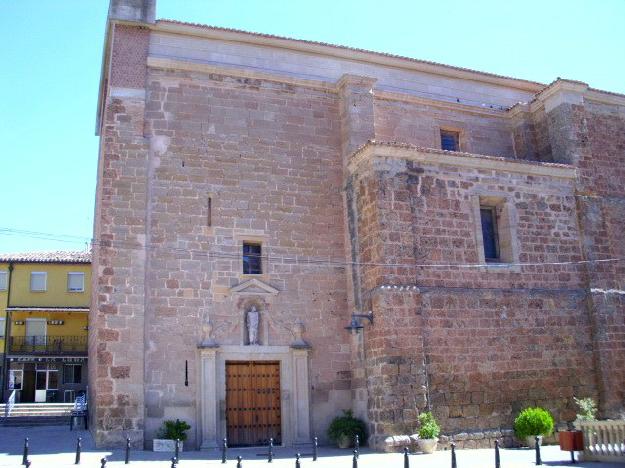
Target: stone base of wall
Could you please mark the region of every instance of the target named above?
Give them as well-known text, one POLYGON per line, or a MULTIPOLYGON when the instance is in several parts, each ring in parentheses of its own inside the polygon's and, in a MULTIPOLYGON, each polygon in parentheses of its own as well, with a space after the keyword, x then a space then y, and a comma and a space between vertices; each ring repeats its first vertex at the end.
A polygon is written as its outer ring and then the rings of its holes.
MULTIPOLYGON (((456 444, 456 449, 473 449, 494 448, 495 444, 495 440, 499 440, 501 448, 517 448, 525 445, 516 438, 512 429, 495 429, 474 432, 464 432, 446 435, 440 435, 437 450, 448 450, 452 442, 456 444)), ((385 438, 379 442, 379 446, 373 446, 373 448, 387 452, 395 452, 399 453, 403 452, 404 447, 408 447, 411 452, 418 452, 417 443, 418 436, 416 435, 402 435, 390 436, 385 438)), ((548 445, 557 442, 555 435, 543 439, 543 445, 548 445)))
POLYGON ((495 440, 499 440, 500 446, 509 448, 514 447, 519 447, 520 445, 514 434, 513 430, 509 429, 495 429, 475 432, 464 432, 447 435, 441 435, 439 438, 439 449, 444 450, 450 448, 451 442, 455 443, 457 449, 471 449, 494 448, 495 440))

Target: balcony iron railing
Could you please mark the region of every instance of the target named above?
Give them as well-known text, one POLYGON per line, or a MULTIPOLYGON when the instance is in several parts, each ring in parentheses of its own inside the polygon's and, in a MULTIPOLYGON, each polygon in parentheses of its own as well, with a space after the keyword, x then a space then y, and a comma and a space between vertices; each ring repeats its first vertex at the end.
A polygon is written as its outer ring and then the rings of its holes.
POLYGON ((87 355, 87 336, 49 336, 15 336, 9 338, 9 353, 14 354, 45 355, 87 355))

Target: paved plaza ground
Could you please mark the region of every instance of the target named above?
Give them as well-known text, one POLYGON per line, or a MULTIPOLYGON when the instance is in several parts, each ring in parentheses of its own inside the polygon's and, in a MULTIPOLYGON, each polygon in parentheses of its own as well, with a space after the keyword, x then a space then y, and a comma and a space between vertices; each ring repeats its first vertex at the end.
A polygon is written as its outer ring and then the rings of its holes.
MULTIPOLYGON (((124 462, 124 450, 96 450, 91 437, 87 431, 70 431, 67 426, 57 427, 0 427, 0 467, 17 467, 21 464, 24 437, 29 437, 31 468, 48 468, 74 466, 76 438, 82 437, 82 448, 81 466, 98 468, 102 457, 108 458, 107 467, 123 468, 124 462)), ((351 451, 325 447, 319 449, 319 459, 314 463, 309 456, 301 459, 301 468, 352 468, 351 451)), ((625 464, 580 462, 571 465, 569 453, 560 451, 556 445, 542 448, 543 466, 590 468, 623 468, 625 464)), ((403 454, 374 453, 363 447, 358 464, 359 468, 403 468, 403 454)), ((457 450, 458 468, 485 468, 494 467, 494 451, 489 449, 474 450, 457 450)), ((181 454, 178 468, 222 467, 219 451, 190 451, 181 454)), ((535 466, 534 452, 528 449, 501 449, 501 468, 525 468, 535 466)), ((268 466, 267 459, 256 455, 266 451, 262 448, 229 449, 229 459, 225 467, 236 467, 236 455, 242 455, 242 468, 268 466)), ((139 468, 147 466, 169 468, 172 454, 132 450, 130 465, 139 468)), ((431 455, 417 454, 410 456, 410 468, 447 468, 451 466, 450 451, 439 451, 431 455)), ((274 460, 271 466, 278 468, 295 467, 295 450, 276 447, 274 460)))

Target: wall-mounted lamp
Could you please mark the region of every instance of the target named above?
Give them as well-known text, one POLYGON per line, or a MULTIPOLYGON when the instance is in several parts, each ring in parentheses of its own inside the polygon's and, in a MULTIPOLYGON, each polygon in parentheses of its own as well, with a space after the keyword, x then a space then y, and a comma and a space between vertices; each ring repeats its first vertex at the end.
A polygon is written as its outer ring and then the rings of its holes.
POLYGON ((352 314, 350 323, 345 329, 355 334, 356 334, 365 327, 362 324, 361 319, 367 319, 373 325, 373 312, 369 311, 368 313, 364 314, 358 314, 354 313, 352 314))

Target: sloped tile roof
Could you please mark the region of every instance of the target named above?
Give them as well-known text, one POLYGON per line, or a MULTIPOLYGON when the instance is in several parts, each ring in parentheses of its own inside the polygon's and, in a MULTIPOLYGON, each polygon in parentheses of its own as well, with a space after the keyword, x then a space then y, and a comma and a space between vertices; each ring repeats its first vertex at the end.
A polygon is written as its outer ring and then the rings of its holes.
POLYGON ((91 252, 85 251, 44 251, 40 252, 8 253, 0 253, 0 262, 39 263, 91 263, 91 252))

